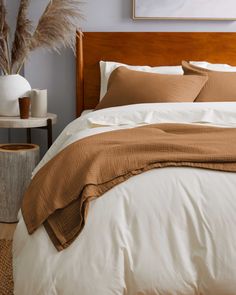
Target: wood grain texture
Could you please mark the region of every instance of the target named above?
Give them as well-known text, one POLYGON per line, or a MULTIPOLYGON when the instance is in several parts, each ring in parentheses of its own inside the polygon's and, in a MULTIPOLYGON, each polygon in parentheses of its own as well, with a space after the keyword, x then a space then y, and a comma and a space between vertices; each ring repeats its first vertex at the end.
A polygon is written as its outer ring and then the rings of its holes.
POLYGON ((77 71, 77 77, 76 81, 77 87, 76 93, 77 91, 76 108, 76 113, 78 117, 84 109, 84 62, 83 58, 84 54, 83 45, 83 36, 81 32, 80 32, 77 38, 77 61, 76 65, 77 71))
POLYGON ((37 164, 39 160, 39 147, 36 145, 29 145, 23 144, 22 147, 14 145, 0 145, 0 222, 9 222, 9 223, 17 221, 17 215, 20 208, 23 195, 25 190, 30 182, 31 176, 32 171, 37 164), (24 146, 32 147, 25 149, 24 146))
POLYGON ((100 79, 99 62, 100 60, 121 62, 133 65, 148 65, 152 66, 171 65, 180 65, 182 60, 207 61, 214 63, 227 63, 232 65, 236 65, 236 33, 227 33, 183 32, 179 33, 165 32, 87 32, 77 41, 77 116, 79 116, 84 109, 91 109, 95 107, 99 99, 100 85, 100 79))

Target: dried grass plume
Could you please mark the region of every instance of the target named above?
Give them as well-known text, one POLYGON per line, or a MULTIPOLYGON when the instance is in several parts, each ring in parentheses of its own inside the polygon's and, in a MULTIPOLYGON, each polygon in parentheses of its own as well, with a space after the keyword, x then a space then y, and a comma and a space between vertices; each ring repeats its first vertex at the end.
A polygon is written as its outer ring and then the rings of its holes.
POLYGON ((47 6, 39 20, 36 28, 33 28, 31 22, 28 17, 28 9, 30 4, 30 0, 21 0, 20 2, 14 39, 12 46, 12 50, 10 52, 9 39, 10 31, 6 19, 6 8, 3 0, 0 0, 0 68, 5 75, 19 72, 30 51, 34 50, 37 48, 42 47, 59 52, 62 47, 69 47, 74 50, 75 46, 76 32, 79 28, 79 24, 82 18, 81 7, 82 2, 78 0, 50 0, 47 6))
POLYGON ((15 65, 18 69, 15 71, 19 71, 19 68, 22 63, 27 55, 29 51, 29 43, 32 37, 31 32, 32 27, 31 26, 31 22, 27 17, 27 11, 29 7, 30 1, 31 0, 21 0, 20 3, 18 14, 16 27, 15 36, 12 47, 11 58, 11 70, 13 73, 15 65))
POLYGON ((5 74, 9 72, 10 70, 10 63, 9 44, 9 34, 10 32, 9 27, 6 20, 7 11, 6 10, 5 5, 3 0, 0 0, 0 67, 5 74))
POLYGON ((79 27, 79 21, 82 15, 80 10, 81 2, 76 0, 51 0, 42 16, 39 21, 38 25, 31 40, 30 49, 32 50, 38 47, 45 47, 54 50, 59 51, 61 47, 70 47, 74 50, 75 43, 76 31, 79 27))

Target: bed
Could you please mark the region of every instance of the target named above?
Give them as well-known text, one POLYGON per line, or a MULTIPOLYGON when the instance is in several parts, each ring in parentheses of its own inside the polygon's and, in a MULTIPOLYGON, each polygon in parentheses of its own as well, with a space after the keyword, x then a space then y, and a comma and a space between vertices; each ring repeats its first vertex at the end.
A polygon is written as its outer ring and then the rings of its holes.
MULTIPOLYGON (((150 294, 223 295, 236 293, 236 236, 235 232, 236 218, 236 172, 205 169, 183 166, 152 169, 134 176, 106 191, 101 197, 91 201, 84 228, 73 242, 61 252, 56 250, 44 226, 40 226, 33 234, 29 235, 21 211, 13 243, 13 259, 15 294, 33 295, 64 294, 98 295, 115 294, 150 294)), ((202 125, 206 126, 213 125, 223 134, 236 125, 236 102, 214 103, 172 103, 160 104, 154 103, 136 104, 102 109, 81 115, 84 110, 94 109, 99 101, 100 87, 99 61, 107 60, 125 63, 132 65, 167 66, 181 65, 182 60, 205 61, 216 63, 236 65, 236 33, 141 33, 137 32, 117 33, 102 33, 93 32, 85 34, 77 41, 77 91, 76 108, 78 118, 67 126, 47 153, 33 173, 34 179, 50 161, 72 144, 95 135, 101 135, 113 131, 118 132, 154 124, 185 124, 197 126, 202 125)))

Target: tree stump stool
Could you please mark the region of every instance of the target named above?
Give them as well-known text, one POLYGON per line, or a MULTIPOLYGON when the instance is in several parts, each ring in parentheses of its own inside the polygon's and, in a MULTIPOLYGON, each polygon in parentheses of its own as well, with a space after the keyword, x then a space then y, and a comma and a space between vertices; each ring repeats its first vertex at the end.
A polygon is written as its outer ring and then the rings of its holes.
POLYGON ((17 215, 20 208, 24 192, 29 184, 31 177, 32 172, 35 167, 39 161, 39 146, 32 144, 0 144, 0 222, 4 222, 9 223, 17 222, 17 215))

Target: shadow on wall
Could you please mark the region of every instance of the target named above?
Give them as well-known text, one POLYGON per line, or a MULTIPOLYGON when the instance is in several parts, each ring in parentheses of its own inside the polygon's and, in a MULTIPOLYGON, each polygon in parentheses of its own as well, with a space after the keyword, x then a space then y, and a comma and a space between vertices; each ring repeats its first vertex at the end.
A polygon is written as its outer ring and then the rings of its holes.
POLYGON ((121 10, 121 18, 124 20, 126 20, 133 17, 133 0, 128 1, 126 0, 122 0, 121 3, 122 1, 121 10))

